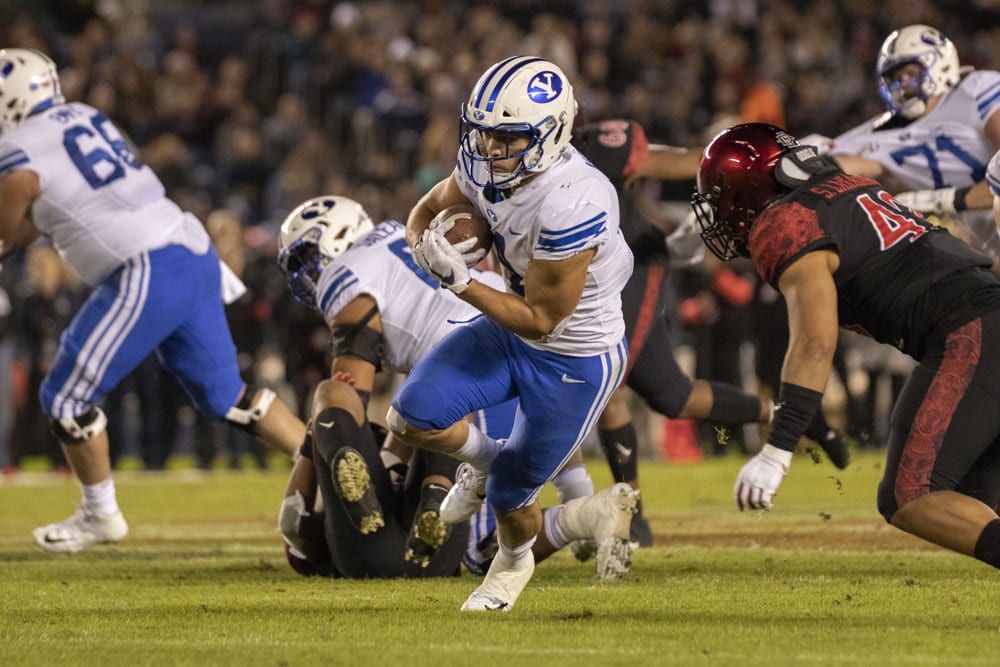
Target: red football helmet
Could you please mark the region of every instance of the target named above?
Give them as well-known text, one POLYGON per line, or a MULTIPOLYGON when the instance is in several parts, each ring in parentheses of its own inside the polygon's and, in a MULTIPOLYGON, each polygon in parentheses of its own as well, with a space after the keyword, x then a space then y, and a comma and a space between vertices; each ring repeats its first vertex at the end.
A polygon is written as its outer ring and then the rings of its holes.
POLYGON ((780 157, 789 149, 799 145, 795 138, 780 128, 762 123, 747 123, 734 126, 716 135, 703 151, 697 179, 697 191, 693 196, 692 204, 697 219, 702 229, 701 236, 707 247, 724 262, 738 256, 749 257, 748 240, 751 227, 756 216, 788 189, 777 181, 774 171, 780 157))

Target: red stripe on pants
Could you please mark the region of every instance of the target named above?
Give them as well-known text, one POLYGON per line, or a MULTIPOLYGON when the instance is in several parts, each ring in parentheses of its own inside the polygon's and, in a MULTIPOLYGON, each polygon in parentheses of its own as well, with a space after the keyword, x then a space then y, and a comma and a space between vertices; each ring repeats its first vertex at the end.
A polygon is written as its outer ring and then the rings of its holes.
POLYGON ((929 493, 931 476, 939 450, 958 404, 968 388, 980 358, 982 337, 982 321, 977 318, 949 334, 945 342, 945 353, 941 364, 932 381, 916 414, 897 469, 894 492, 898 507, 929 493))
POLYGON ((637 316, 635 329, 632 336, 629 340, 629 359, 625 377, 627 378, 641 350, 645 343, 654 318, 658 315, 657 308, 664 271, 664 267, 659 265, 648 266, 645 290, 640 308, 637 316))

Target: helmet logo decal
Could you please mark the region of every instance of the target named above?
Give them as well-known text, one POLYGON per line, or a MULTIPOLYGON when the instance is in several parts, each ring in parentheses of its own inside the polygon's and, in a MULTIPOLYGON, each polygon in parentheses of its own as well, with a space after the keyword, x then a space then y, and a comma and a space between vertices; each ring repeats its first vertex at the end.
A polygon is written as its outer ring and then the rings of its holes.
POLYGON ((921 33, 920 38, 921 41, 931 46, 941 46, 945 44, 946 39, 942 33, 935 29, 927 29, 921 33))
POLYGON ((303 220, 310 220, 319 216, 324 215, 335 206, 336 201, 329 199, 325 199, 321 201, 314 201, 309 207, 302 211, 301 216, 303 220))
POLYGON ((550 71, 544 71, 537 74, 529 81, 527 92, 530 99, 537 103, 545 103, 550 102, 558 97, 562 91, 563 87, 562 79, 554 72, 550 71))
POLYGON ((775 133, 775 140, 782 146, 786 148, 791 148, 798 145, 797 139, 791 135, 783 131, 779 131, 775 133))
POLYGON ((477 109, 473 112, 473 116, 475 120, 480 121, 484 119, 486 114, 482 111, 477 109))

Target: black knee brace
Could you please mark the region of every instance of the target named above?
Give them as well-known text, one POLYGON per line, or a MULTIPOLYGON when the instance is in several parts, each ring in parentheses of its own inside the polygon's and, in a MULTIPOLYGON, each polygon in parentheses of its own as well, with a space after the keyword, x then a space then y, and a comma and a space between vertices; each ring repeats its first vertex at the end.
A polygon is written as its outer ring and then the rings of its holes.
POLYGON ((80 445, 98 435, 105 430, 107 423, 107 417, 98 406, 91 406, 87 411, 75 417, 59 419, 50 416, 50 427, 53 434, 61 443, 68 445, 80 445))
POLYGON ((277 397, 274 391, 266 388, 259 389, 253 385, 247 384, 239 401, 226 413, 225 418, 230 424, 255 436, 257 435, 259 421, 267 414, 271 405, 277 397))

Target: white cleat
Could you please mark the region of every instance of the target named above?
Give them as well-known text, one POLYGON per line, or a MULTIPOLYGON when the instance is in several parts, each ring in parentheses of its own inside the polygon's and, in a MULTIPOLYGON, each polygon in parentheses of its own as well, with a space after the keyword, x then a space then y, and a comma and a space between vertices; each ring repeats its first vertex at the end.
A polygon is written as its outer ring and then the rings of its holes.
POLYGON ((570 534, 589 537, 597 544, 596 559, 596 572, 602 580, 615 580, 624 578, 630 570, 633 548, 629 538, 632 515, 637 511, 639 492, 625 483, 618 483, 592 496, 571 500, 565 504, 560 519, 570 534))
POLYGON ((35 543, 45 551, 64 553, 76 553, 94 544, 119 542, 128 534, 128 526, 121 512, 109 515, 99 515, 81 506, 73 515, 63 521, 34 529, 33 534, 35 543))
POLYGON ((462 523, 470 519, 481 508, 485 498, 485 489, 487 474, 478 470, 468 463, 462 463, 456 468, 455 482, 441 503, 439 514, 442 520, 449 524, 455 524, 462 523))
POLYGON ((461 607, 461 611, 510 611, 519 596, 533 575, 535 564, 533 555, 526 559, 524 565, 518 569, 508 568, 501 563, 504 559, 498 554, 491 564, 483 582, 469 597, 461 607))

